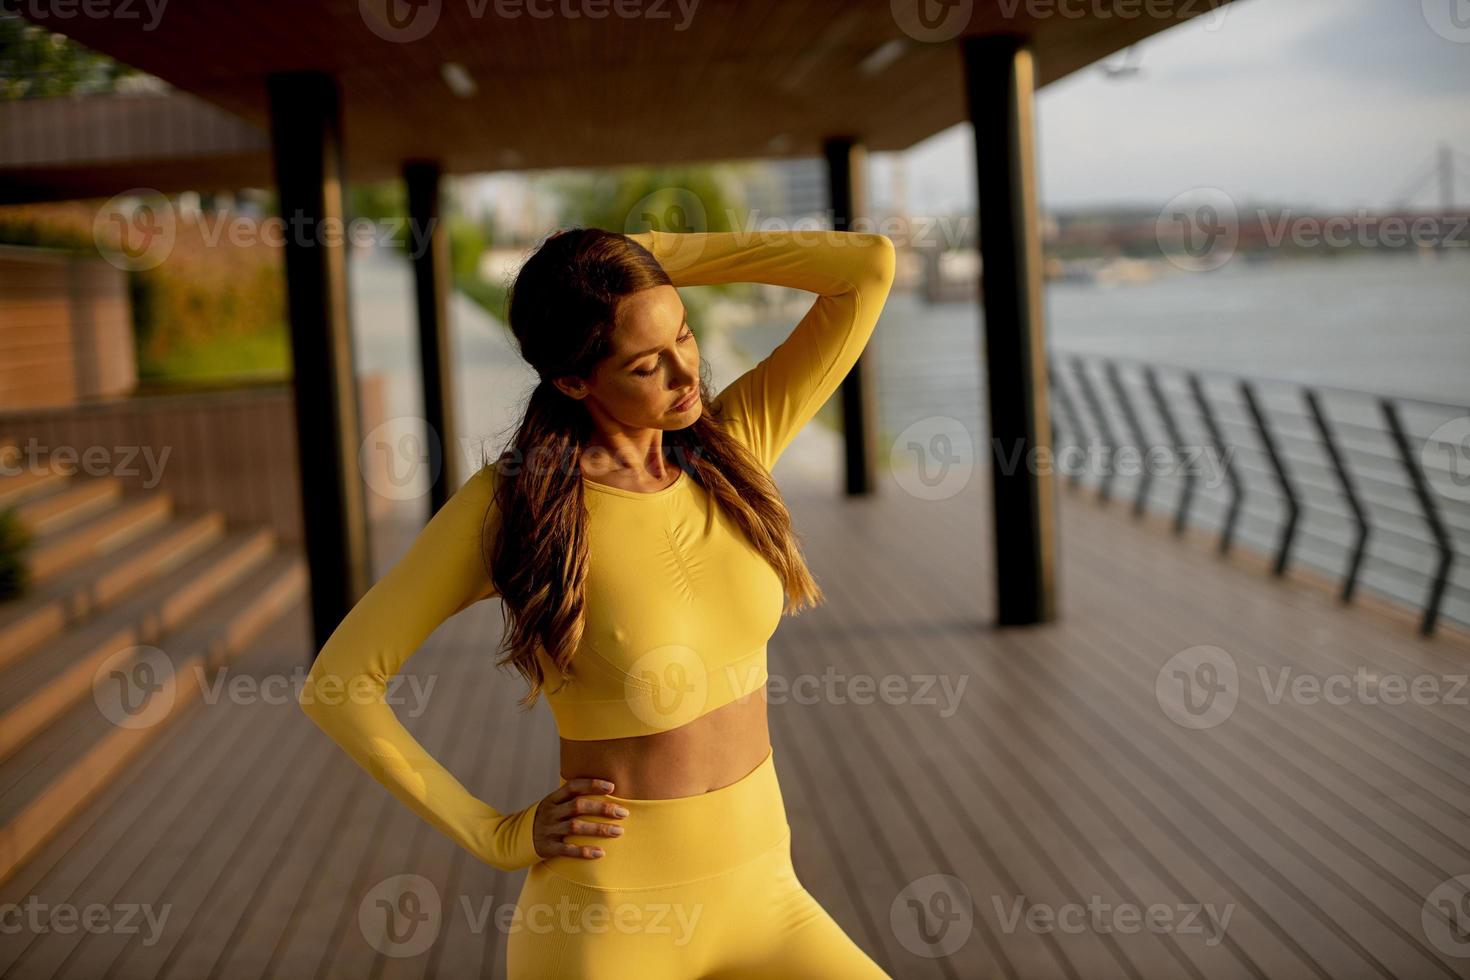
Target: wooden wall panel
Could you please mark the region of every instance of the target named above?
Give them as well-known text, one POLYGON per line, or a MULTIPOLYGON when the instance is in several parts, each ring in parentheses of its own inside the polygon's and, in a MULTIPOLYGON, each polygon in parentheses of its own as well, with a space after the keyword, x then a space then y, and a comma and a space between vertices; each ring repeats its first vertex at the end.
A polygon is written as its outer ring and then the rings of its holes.
POLYGON ((131 313, 125 272, 99 259, 90 259, 51 249, 0 247, 0 411, 74 404, 92 398, 124 395, 136 387, 136 364, 131 313))

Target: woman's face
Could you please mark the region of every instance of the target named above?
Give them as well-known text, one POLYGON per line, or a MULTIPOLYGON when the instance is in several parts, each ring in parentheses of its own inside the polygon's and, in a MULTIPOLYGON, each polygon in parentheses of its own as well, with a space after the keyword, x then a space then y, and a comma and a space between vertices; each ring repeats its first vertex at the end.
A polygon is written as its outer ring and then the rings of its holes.
POLYGON ((556 382, 568 395, 582 399, 596 421, 617 429, 682 429, 694 423, 703 411, 699 396, 700 362, 698 347, 679 294, 672 285, 658 285, 625 296, 618 305, 613 335, 613 353, 598 364, 592 376, 578 388, 563 384, 572 378, 556 382), (688 396, 688 405, 675 407, 688 396))

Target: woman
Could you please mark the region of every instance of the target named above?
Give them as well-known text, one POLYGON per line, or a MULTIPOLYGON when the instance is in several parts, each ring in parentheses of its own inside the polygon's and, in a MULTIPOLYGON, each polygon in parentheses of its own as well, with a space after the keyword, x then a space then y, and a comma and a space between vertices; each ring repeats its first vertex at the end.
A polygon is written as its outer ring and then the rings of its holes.
POLYGON ((627 236, 592 228, 553 234, 526 262, 513 285, 508 316, 523 356, 541 376, 511 447, 472 476, 431 520, 402 559, 357 603, 320 651, 299 700, 317 724, 406 804, 481 860, 501 869, 529 868, 506 944, 510 977, 886 977, 799 883, 765 715, 766 644, 781 618, 823 598, 804 561, 770 470, 787 444, 838 388, 870 337, 893 280, 895 248, 885 236, 857 232, 645 233, 627 236), (380 697, 388 680, 441 622, 475 602, 498 594, 508 622, 501 645, 529 686, 524 705, 545 692, 560 734, 560 786, 523 810, 503 814, 472 795, 410 736, 380 697), (813 291, 818 297, 795 329, 772 353, 710 400, 677 285, 760 281, 813 291))

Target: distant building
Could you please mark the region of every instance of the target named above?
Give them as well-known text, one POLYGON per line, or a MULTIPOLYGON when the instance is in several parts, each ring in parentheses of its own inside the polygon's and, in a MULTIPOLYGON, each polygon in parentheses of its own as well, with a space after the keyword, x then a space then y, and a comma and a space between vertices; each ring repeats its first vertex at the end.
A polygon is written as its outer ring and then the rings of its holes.
POLYGON ((828 217, 827 187, 824 161, 819 156, 763 160, 756 169, 757 177, 743 186, 745 205, 755 220, 774 218, 784 221, 812 218, 825 221, 828 217))

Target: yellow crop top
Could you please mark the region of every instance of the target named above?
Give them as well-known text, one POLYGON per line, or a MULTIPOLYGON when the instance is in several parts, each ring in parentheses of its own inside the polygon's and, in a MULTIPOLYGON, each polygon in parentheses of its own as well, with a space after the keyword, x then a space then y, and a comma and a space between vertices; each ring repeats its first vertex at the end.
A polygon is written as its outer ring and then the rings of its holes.
MULTIPOLYGON (((542 651, 546 695, 562 738, 587 740, 642 735, 674 728, 755 691, 767 681, 766 646, 785 606, 781 579, 696 481, 683 471, 670 487, 647 494, 584 480, 590 550, 586 589, 586 630, 568 683, 542 651)), ((403 557, 355 604, 320 650, 298 698, 303 710, 369 773, 436 828, 492 866, 509 871, 538 862, 531 836, 535 805, 504 815, 470 793, 410 735, 381 697, 389 680, 442 622, 476 602, 497 595, 482 558, 481 533, 494 533, 494 467, 487 465, 470 477, 424 527, 403 557)), ((788 338, 716 396, 729 429, 769 470, 797 432, 813 417, 853 367, 872 332, 893 280, 895 257, 892 241, 879 234, 812 230, 708 233, 646 232, 632 236, 659 258, 676 286, 751 281, 807 289, 819 296, 788 338)))

